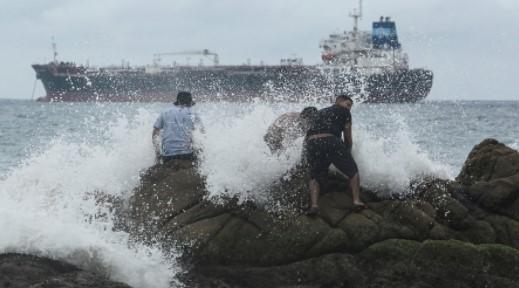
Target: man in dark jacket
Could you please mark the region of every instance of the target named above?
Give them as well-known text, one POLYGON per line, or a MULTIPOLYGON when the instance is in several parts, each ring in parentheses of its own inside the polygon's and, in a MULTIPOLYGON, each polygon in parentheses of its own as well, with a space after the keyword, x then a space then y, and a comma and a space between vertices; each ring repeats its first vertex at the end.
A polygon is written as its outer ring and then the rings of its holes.
POLYGON ((319 110, 306 136, 306 147, 311 179, 310 182, 310 206, 307 212, 308 215, 315 215, 319 213, 318 203, 318 199, 320 191, 320 187, 328 175, 328 169, 332 162, 337 169, 349 178, 350 187, 352 192, 353 203, 356 208, 366 208, 366 205, 361 201, 359 196, 360 190, 360 183, 357 166, 351 154, 352 141, 351 120, 350 108, 353 106, 353 101, 348 95, 338 95, 335 104, 327 108, 319 110))

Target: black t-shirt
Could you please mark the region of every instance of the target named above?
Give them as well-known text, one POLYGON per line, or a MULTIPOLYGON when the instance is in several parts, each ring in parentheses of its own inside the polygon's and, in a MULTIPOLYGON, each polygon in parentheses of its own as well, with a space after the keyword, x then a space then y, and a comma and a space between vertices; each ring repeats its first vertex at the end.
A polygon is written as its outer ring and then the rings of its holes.
POLYGON ((307 136, 324 133, 329 133, 341 138, 341 134, 346 123, 351 122, 351 115, 349 109, 344 108, 337 105, 334 105, 329 107, 319 110, 312 123, 307 133, 307 136))

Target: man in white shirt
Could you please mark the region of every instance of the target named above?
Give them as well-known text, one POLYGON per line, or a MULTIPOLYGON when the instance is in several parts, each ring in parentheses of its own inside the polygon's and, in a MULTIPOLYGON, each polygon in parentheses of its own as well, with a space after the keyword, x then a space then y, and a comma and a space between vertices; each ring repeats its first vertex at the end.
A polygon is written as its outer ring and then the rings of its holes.
POLYGON ((160 157, 164 163, 174 159, 181 159, 194 160, 193 145, 193 141, 192 137, 195 126, 201 123, 198 115, 193 111, 192 107, 194 103, 190 92, 178 92, 177 99, 173 106, 162 112, 156 121, 153 127, 152 139, 157 157, 160 157))

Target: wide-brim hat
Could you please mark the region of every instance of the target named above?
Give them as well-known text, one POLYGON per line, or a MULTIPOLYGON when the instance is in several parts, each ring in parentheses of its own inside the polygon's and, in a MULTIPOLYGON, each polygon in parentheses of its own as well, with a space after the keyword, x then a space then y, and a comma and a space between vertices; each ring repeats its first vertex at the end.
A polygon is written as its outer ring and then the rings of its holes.
POLYGON ((177 94, 176 102, 175 100, 174 105, 183 105, 190 106, 195 105, 195 103, 192 98, 192 94, 190 92, 182 91, 177 94))

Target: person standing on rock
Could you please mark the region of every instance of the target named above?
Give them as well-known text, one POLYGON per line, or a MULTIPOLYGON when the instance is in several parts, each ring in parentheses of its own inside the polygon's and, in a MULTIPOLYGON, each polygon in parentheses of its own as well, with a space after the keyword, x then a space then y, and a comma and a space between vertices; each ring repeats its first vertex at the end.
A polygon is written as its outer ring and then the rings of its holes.
POLYGON ((350 111, 354 101, 347 95, 340 95, 336 97, 335 105, 319 110, 307 133, 305 141, 306 148, 311 180, 309 184, 310 188, 310 206, 306 213, 311 216, 319 214, 318 200, 320 189, 327 177, 329 167, 332 162, 337 169, 349 178, 349 182, 352 193, 353 205, 358 209, 362 209, 367 207, 360 199, 360 183, 357 166, 351 154, 352 140, 352 136, 351 125, 352 121, 350 111))
POLYGON ((195 158, 193 147, 193 133, 195 126, 201 124, 199 116, 193 111, 192 107, 195 103, 190 92, 181 91, 177 94, 177 98, 173 106, 162 112, 154 124, 152 135, 152 139, 155 151, 158 160, 162 160, 162 164, 175 159, 194 160, 195 158))
POLYGON ((266 142, 272 153, 274 153, 285 149, 294 142, 297 138, 305 136, 306 133, 314 117, 318 110, 314 107, 305 107, 300 113, 296 112, 291 112, 285 113, 278 117, 269 127, 266 134, 264 136, 264 141, 266 142))

